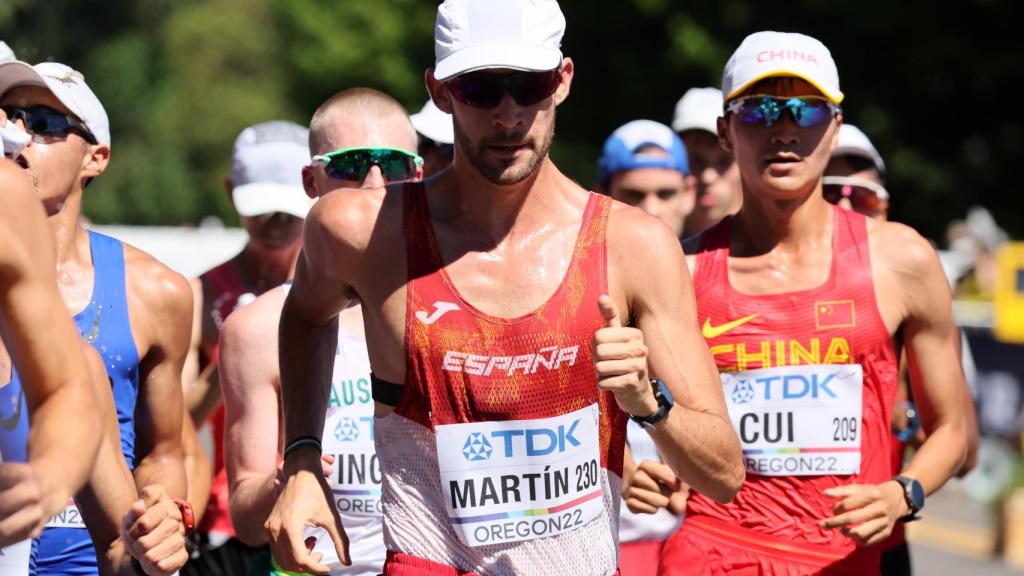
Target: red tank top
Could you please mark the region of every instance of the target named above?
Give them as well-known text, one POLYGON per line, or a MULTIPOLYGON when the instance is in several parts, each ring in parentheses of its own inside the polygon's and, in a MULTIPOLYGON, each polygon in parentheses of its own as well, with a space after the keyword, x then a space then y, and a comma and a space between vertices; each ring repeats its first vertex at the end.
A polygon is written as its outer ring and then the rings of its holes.
POLYGON ((462 297, 447 274, 432 227, 423 185, 408 185, 403 194, 408 273, 405 347, 407 356, 405 385, 395 413, 377 423, 377 448, 384 479, 385 539, 389 550, 472 571, 489 570, 498 566, 515 573, 569 573, 610 574, 616 570, 618 487, 622 467, 626 418, 610 393, 598 390, 592 359, 592 336, 603 324, 596 301, 607 289, 605 236, 611 200, 604 196, 590 193, 568 271, 553 295, 536 310, 516 318, 500 318, 484 313, 462 297), (559 482, 552 470, 545 469, 550 485, 510 477, 519 457, 531 451, 546 454, 574 443, 589 444, 590 480, 567 466, 570 491, 580 487, 590 503, 591 519, 563 532, 554 495, 538 509, 538 498, 559 482), (479 488, 483 476, 455 481, 446 472, 445 457, 460 466, 496 466, 479 474, 490 474, 498 491, 495 507, 458 519, 452 511, 458 496, 480 504, 489 496, 487 490, 469 495, 473 480, 479 488), (577 412, 589 414, 588 424, 552 424, 554 431, 533 429, 533 422, 552 422, 577 412), (458 494, 446 492, 456 483, 468 491, 458 494), (558 536, 539 535, 555 527, 557 523, 558 536), (452 437, 451 449, 445 448, 445 435, 452 437), (482 540, 466 534, 475 530, 482 540))
MULTIPOLYGON (((217 532, 231 536, 235 535, 228 506, 229 492, 224 459, 223 440, 225 429, 225 410, 221 401, 210 416, 214 453, 214 465, 210 497, 199 529, 204 532, 217 532)), ((236 308, 239 297, 247 291, 232 259, 210 270, 201 276, 202 283, 209 288, 209 293, 213 300, 210 312, 218 333, 227 317, 236 308)), ((214 342, 210 362, 215 364, 219 362, 219 340, 214 342)))
POLYGON ((823 546, 833 552, 852 553, 857 546, 838 531, 819 529, 817 522, 832 515, 834 501, 821 493, 829 487, 854 483, 880 483, 892 477, 890 425, 898 372, 894 346, 876 305, 865 217, 835 207, 833 214, 832 262, 827 281, 814 289, 756 296, 736 291, 728 280, 728 264, 732 217, 704 232, 693 275, 699 317, 708 346, 723 377, 723 390, 744 446, 747 480, 733 502, 724 506, 696 493, 688 503, 688 519, 705 517, 799 544, 823 546), (765 441, 787 441, 795 428, 812 420, 814 408, 800 408, 800 395, 827 396, 839 391, 821 374, 837 372, 830 365, 859 365, 861 370, 860 419, 828 416, 811 435, 821 448, 764 449, 765 441), (782 396, 796 410, 753 413, 739 426, 735 406, 782 396), (828 474, 829 467, 847 457, 856 436, 860 443, 859 472, 828 474), (744 374, 762 375, 767 368, 776 368, 774 381, 756 380, 766 387, 756 387, 754 378, 743 379, 744 374), (821 365, 815 381, 805 371, 821 365), (792 470, 801 470, 801 475, 767 475, 792 470))

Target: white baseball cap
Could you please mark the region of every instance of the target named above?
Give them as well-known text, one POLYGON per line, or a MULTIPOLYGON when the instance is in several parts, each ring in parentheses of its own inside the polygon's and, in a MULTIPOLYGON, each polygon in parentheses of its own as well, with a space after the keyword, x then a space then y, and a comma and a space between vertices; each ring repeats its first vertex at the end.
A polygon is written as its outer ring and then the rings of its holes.
POLYGON ((45 62, 33 66, 21 61, 11 61, 0 64, 0 96, 19 86, 38 86, 47 88, 73 115, 83 122, 99 143, 109 147, 111 143, 109 119, 100 101, 86 83, 84 75, 66 65, 55 62, 45 62))
POLYGON ((15 54, 11 48, 4 42, 0 40, 0 63, 2 63, 16 60, 15 54))
POLYGON ((232 199, 238 214, 248 217, 280 212, 301 218, 305 218, 314 201, 306 195, 302 181, 302 168, 310 163, 307 129, 295 123, 286 121, 271 121, 248 127, 241 132, 235 141, 231 179, 233 185, 232 199))
POLYGON ((438 8, 435 30, 435 77, 441 81, 463 73, 490 68, 505 68, 528 71, 543 71, 558 68, 562 59, 560 43, 565 30, 565 19, 556 0, 445 0, 438 8))
POLYGON ((716 88, 690 88, 676 104, 671 128, 678 133, 689 130, 703 130, 717 135, 717 118, 723 115, 723 98, 722 91, 716 88))
POLYGON ((755 83, 765 78, 781 76, 793 76, 806 80, 834 103, 840 104, 844 96, 839 87, 839 78, 836 65, 828 49, 819 41, 803 34, 762 31, 747 36, 727 62, 723 73, 722 86, 725 102, 733 99, 755 83))
POLYGON ((840 126, 837 146, 831 156, 858 156, 872 161, 880 174, 885 174, 885 165, 881 156, 868 137, 859 128, 850 124, 844 123, 840 126))
POLYGON ((453 144, 454 138, 453 120, 450 114, 445 113, 436 107, 432 100, 428 99, 422 109, 417 113, 411 115, 410 119, 416 131, 427 138, 441 144, 453 144))

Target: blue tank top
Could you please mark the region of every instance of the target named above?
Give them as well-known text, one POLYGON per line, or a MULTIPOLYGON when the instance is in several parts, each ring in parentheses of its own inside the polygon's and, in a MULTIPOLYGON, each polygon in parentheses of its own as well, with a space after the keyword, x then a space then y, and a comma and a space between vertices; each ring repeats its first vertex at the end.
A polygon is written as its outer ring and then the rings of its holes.
MULTIPOLYGON (((111 384, 119 423, 122 451, 129 468, 133 470, 135 465, 135 438, 134 415, 138 395, 139 381, 138 367, 139 358, 129 323, 125 276, 124 246, 117 240, 90 230, 89 239, 94 271, 94 283, 92 297, 88 305, 73 318, 84 340, 95 348, 102 358, 111 384)), ((94 547, 87 530, 83 528, 48 527, 34 544, 30 574, 44 575, 97 575, 98 571, 94 547)))

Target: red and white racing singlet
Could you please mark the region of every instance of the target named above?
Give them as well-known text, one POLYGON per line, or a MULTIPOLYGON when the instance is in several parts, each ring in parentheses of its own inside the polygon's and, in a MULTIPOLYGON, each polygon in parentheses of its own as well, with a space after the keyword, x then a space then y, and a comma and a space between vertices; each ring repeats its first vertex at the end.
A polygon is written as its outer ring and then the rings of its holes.
POLYGON ((603 325, 596 301, 607 289, 605 234, 611 200, 592 193, 586 206, 572 259, 562 283, 552 297, 536 310, 518 318, 496 318, 480 311, 461 297, 446 273, 430 222, 423 185, 408 185, 404 192, 404 220, 408 265, 405 387, 395 412, 376 423, 376 442, 382 470, 386 544, 390 551, 481 574, 613 574, 617 568, 617 521, 626 418, 610 393, 599 392, 592 360, 592 335, 603 325))
POLYGON ((818 521, 831 516, 834 500, 822 494, 826 488, 854 483, 873 484, 891 479, 890 425, 898 372, 894 346, 876 304, 865 217, 837 208, 833 210, 832 268, 825 283, 815 288, 796 292, 750 295, 734 290, 728 276, 731 217, 704 233, 694 272, 694 284, 702 330, 720 373, 726 402, 743 449, 747 480, 733 502, 725 506, 694 492, 689 502, 687 520, 681 531, 705 529, 734 542, 779 542, 791 552, 821 559, 823 565, 855 555, 878 554, 876 549, 860 549, 839 531, 819 528, 818 521))

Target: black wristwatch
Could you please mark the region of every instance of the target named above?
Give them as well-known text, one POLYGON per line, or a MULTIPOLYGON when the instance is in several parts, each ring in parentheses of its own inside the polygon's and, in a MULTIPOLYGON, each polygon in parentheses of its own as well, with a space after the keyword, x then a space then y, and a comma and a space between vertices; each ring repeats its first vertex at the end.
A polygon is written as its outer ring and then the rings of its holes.
POLYGON ((909 522, 919 519, 918 512, 924 507, 925 501, 925 493, 923 488, 919 482, 915 479, 903 476, 896 476, 891 479, 897 482, 903 487, 905 500, 910 510, 908 514, 898 519, 904 522, 909 522))
POLYGON ((656 400, 658 404, 658 408, 656 412, 648 416, 642 416, 630 415, 631 419, 648 430, 653 430, 655 425, 667 418, 668 414, 674 403, 670 393, 663 380, 656 378, 649 379, 656 400))

